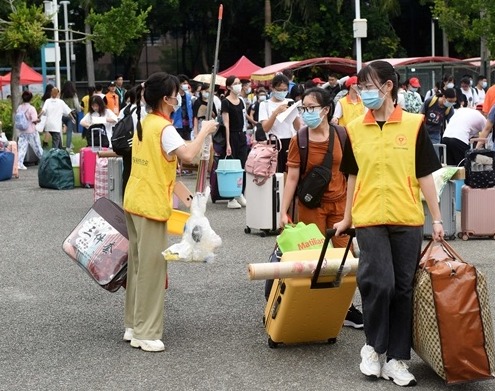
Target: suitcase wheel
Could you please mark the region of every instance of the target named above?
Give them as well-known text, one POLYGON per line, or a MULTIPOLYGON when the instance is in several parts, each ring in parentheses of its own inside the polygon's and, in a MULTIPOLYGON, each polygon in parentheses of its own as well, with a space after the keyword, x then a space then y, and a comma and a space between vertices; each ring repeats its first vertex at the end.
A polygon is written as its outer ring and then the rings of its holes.
POLYGON ((469 239, 469 235, 467 233, 459 232, 457 236, 458 236, 458 238, 463 240, 466 241, 469 239))
POLYGON ((251 232, 251 231, 250 227, 246 227, 244 230, 244 231, 246 234, 250 234, 251 232))
POLYGON ((263 230, 260 232, 260 236, 263 238, 267 236, 267 231, 263 230))
POLYGON ((269 336, 268 340, 268 344, 269 348, 274 349, 278 347, 278 343, 274 342, 269 336))
POLYGON ((337 339, 335 338, 329 338, 328 341, 329 344, 335 344, 337 341, 337 339))

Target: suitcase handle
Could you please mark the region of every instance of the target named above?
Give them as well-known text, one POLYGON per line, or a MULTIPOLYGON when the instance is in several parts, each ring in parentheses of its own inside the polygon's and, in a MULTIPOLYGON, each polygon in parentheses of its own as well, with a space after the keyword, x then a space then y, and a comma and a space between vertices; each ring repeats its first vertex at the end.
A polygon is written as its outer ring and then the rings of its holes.
POLYGON ((349 236, 349 240, 345 249, 342 261, 337 272, 335 280, 330 282, 318 282, 318 281, 328 245, 331 239, 336 233, 336 229, 327 229, 325 239, 316 268, 313 274, 311 281, 311 285, 310 289, 317 289, 336 288, 340 287, 342 275, 346 259, 352 244, 352 240, 355 236, 355 228, 350 228, 343 232, 349 236))

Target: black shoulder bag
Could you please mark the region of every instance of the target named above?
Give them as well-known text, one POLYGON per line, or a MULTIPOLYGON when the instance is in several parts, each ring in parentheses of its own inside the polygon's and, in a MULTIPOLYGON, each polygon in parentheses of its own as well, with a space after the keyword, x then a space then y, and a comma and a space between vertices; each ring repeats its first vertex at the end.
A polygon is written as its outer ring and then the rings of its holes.
POLYGON ((311 209, 318 208, 321 204, 321 200, 332 178, 332 160, 334 140, 334 133, 330 127, 330 131, 328 149, 321 165, 315 166, 300 180, 298 187, 298 199, 302 204, 311 209))

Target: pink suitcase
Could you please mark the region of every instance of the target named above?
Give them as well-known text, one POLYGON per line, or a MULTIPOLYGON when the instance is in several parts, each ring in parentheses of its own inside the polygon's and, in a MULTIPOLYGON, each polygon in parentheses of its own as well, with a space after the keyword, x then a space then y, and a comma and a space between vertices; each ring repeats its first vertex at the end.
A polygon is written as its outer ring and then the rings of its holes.
POLYGON ((97 157, 95 170, 94 189, 94 203, 100 198, 108 198, 109 193, 108 176, 108 158, 104 157, 97 157))
POLYGON ((10 141, 8 146, 7 149, 9 151, 13 153, 14 155, 13 175, 14 178, 19 178, 18 159, 18 154, 17 143, 14 141, 10 141))
POLYGON ((491 237, 495 238, 495 208, 492 207, 495 205, 495 187, 489 188, 474 188, 464 185, 462 189, 461 227, 461 231, 458 233, 458 237, 464 240, 475 237, 491 237))
POLYGON ((92 147, 85 147, 80 150, 80 178, 81 186, 89 188, 94 187, 95 177, 95 173, 97 153, 93 151, 92 147))

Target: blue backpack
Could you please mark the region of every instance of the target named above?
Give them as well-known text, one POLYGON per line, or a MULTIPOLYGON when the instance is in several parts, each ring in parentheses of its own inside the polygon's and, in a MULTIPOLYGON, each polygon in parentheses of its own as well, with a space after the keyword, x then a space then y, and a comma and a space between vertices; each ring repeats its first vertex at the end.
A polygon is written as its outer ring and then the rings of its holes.
POLYGON ((26 115, 27 109, 23 111, 21 111, 19 106, 16 112, 14 119, 15 124, 15 128, 19 130, 20 131, 25 131, 29 128, 30 122, 27 117, 26 115))

